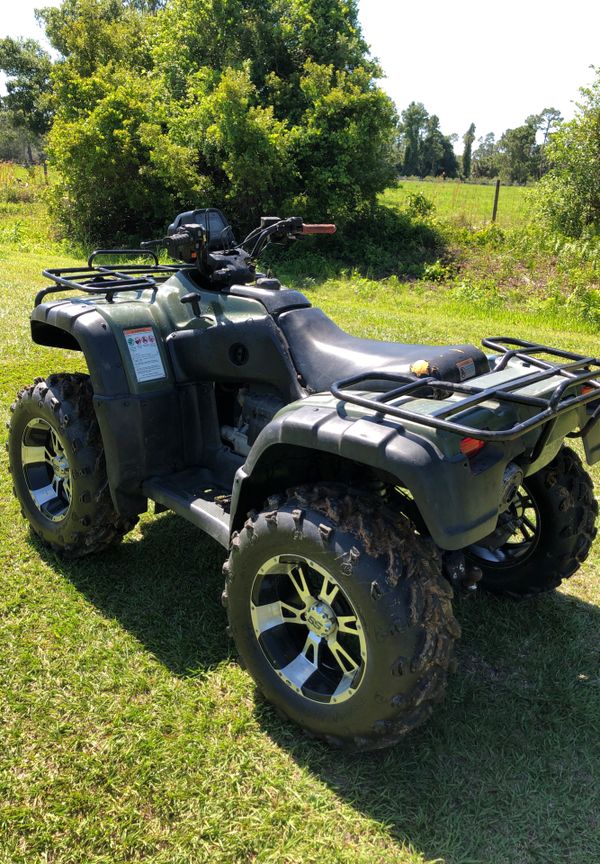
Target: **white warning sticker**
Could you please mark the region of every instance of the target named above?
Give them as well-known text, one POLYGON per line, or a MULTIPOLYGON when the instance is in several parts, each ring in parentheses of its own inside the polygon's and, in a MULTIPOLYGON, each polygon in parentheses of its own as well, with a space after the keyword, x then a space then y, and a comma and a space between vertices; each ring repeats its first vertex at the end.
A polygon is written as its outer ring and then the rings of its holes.
POLYGON ((123 330, 137 380, 139 383, 167 377, 166 375, 152 326, 123 330))

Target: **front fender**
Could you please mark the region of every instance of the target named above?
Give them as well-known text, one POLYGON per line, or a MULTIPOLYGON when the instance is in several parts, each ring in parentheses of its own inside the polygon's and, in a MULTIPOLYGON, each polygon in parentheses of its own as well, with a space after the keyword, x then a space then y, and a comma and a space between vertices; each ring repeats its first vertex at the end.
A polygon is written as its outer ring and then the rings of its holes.
MULTIPOLYGON (((502 497, 504 472, 512 454, 495 451, 494 458, 475 469, 466 457, 447 457, 431 441, 408 431, 398 424, 387 420, 357 419, 342 415, 336 407, 315 405, 306 400, 297 407, 277 416, 259 435, 244 465, 237 472, 234 483, 231 511, 231 525, 235 526, 252 500, 251 488, 270 466, 276 464, 279 454, 293 454, 308 465, 316 452, 333 454, 343 460, 367 466, 408 490, 412 495, 428 530, 437 545, 446 550, 460 549, 479 540, 494 530, 502 497)), ((303 473, 296 469, 296 476, 303 473)))

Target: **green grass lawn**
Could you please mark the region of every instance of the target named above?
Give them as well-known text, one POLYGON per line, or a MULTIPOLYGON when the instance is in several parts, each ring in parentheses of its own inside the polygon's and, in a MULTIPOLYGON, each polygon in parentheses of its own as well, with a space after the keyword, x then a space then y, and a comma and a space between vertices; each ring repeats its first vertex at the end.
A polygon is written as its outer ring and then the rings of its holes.
MULTIPOLYGON (((579 573, 556 593, 533 601, 516 602, 480 595, 457 599, 456 610, 463 628, 457 671, 432 721, 392 750, 358 757, 342 755, 307 739, 260 700, 247 673, 238 666, 225 633, 225 615, 220 605, 222 549, 172 514, 144 518, 122 546, 98 558, 65 564, 34 541, 20 516, 3 459, 0 482, 0 864, 112 864, 141 861, 163 864, 268 864, 425 864, 597 864, 600 856, 600 543, 579 573)), ((409 341, 478 341, 483 335, 514 334, 598 354, 598 337, 590 328, 569 326, 559 318, 497 307, 395 282, 339 279, 306 288, 309 297, 352 333, 409 341)), ((78 354, 36 347, 29 341, 28 316, 43 266, 75 263, 62 246, 47 240, 39 227, 42 209, 7 207, 0 214, 0 402, 5 419, 17 387, 49 372, 84 368, 78 354)))
MULTIPOLYGON (((381 197, 381 202, 393 206, 401 206, 406 203, 410 195, 418 193, 422 194, 434 204, 436 214, 441 218, 457 225, 481 225, 491 220, 495 190, 495 186, 465 183, 451 180, 420 181, 414 180, 403 180, 395 188, 387 190, 381 197)), ((497 218, 497 224, 503 228, 513 228, 523 224, 529 216, 529 199, 531 190, 525 187, 509 186, 501 186, 500 191, 497 218)))

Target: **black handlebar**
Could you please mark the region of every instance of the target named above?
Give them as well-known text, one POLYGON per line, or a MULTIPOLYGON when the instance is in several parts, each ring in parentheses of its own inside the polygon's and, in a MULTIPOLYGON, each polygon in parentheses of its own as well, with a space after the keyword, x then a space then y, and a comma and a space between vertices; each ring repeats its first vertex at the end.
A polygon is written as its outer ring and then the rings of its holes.
POLYGON ((293 216, 282 219, 275 217, 262 217, 260 226, 250 232, 241 243, 212 253, 207 242, 207 230, 199 224, 182 224, 171 234, 159 240, 146 241, 141 244, 143 249, 164 247, 172 258, 190 264, 194 264, 213 281, 221 281, 232 268, 234 258, 242 259, 253 268, 254 263, 268 243, 291 241, 305 234, 331 234, 335 232, 335 225, 325 224, 305 224, 302 217, 293 216), (227 258, 225 262, 221 261, 218 267, 213 258, 227 258), (223 270, 223 263, 227 264, 223 270))

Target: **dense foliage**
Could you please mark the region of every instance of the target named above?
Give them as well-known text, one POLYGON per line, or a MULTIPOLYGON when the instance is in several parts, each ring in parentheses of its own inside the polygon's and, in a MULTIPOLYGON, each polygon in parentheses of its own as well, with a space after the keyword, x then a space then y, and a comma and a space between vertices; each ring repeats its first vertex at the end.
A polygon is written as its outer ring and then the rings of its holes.
POLYGON ((160 229, 177 208, 212 205, 223 207, 241 228, 253 223, 262 212, 298 212, 309 218, 349 220, 393 180, 392 148, 396 117, 392 102, 376 84, 381 71, 369 57, 359 29, 355 2, 334 0, 172 0, 154 13, 144 4, 114 0, 65 0, 59 8, 42 11, 50 43, 62 54, 53 74, 58 108, 48 147, 59 174, 52 205, 55 215, 71 235, 106 240, 140 231, 160 229))
POLYGON ((571 237, 600 235, 600 69, 596 69, 596 81, 588 88, 581 88, 582 100, 578 105, 575 119, 564 124, 549 138, 546 154, 551 169, 542 179, 536 191, 536 196, 538 211, 546 225, 552 229, 571 237))
POLYGON ((53 111, 52 90, 50 77, 52 64, 50 56, 35 40, 6 38, 0 39, 0 69, 6 76, 6 94, 0 98, 0 159, 33 162, 35 152, 39 159, 43 146, 44 137, 50 127, 53 111))
POLYGON ((399 174, 406 176, 417 176, 421 177, 443 175, 450 177, 456 177, 458 173, 458 162, 452 146, 456 136, 445 136, 440 129, 438 115, 430 115, 422 103, 411 102, 401 115, 397 145, 399 174))
POLYGON ((505 131, 497 142, 494 135, 490 133, 479 139, 477 148, 472 155, 472 175, 477 178, 492 178, 499 177, 504 183, 521 185, 539 179, 547 169, 546 147, 552 135, 562 122, 562 116, 556 108, 549 107, 538 114, 530 115, 522 125, 505 131))

